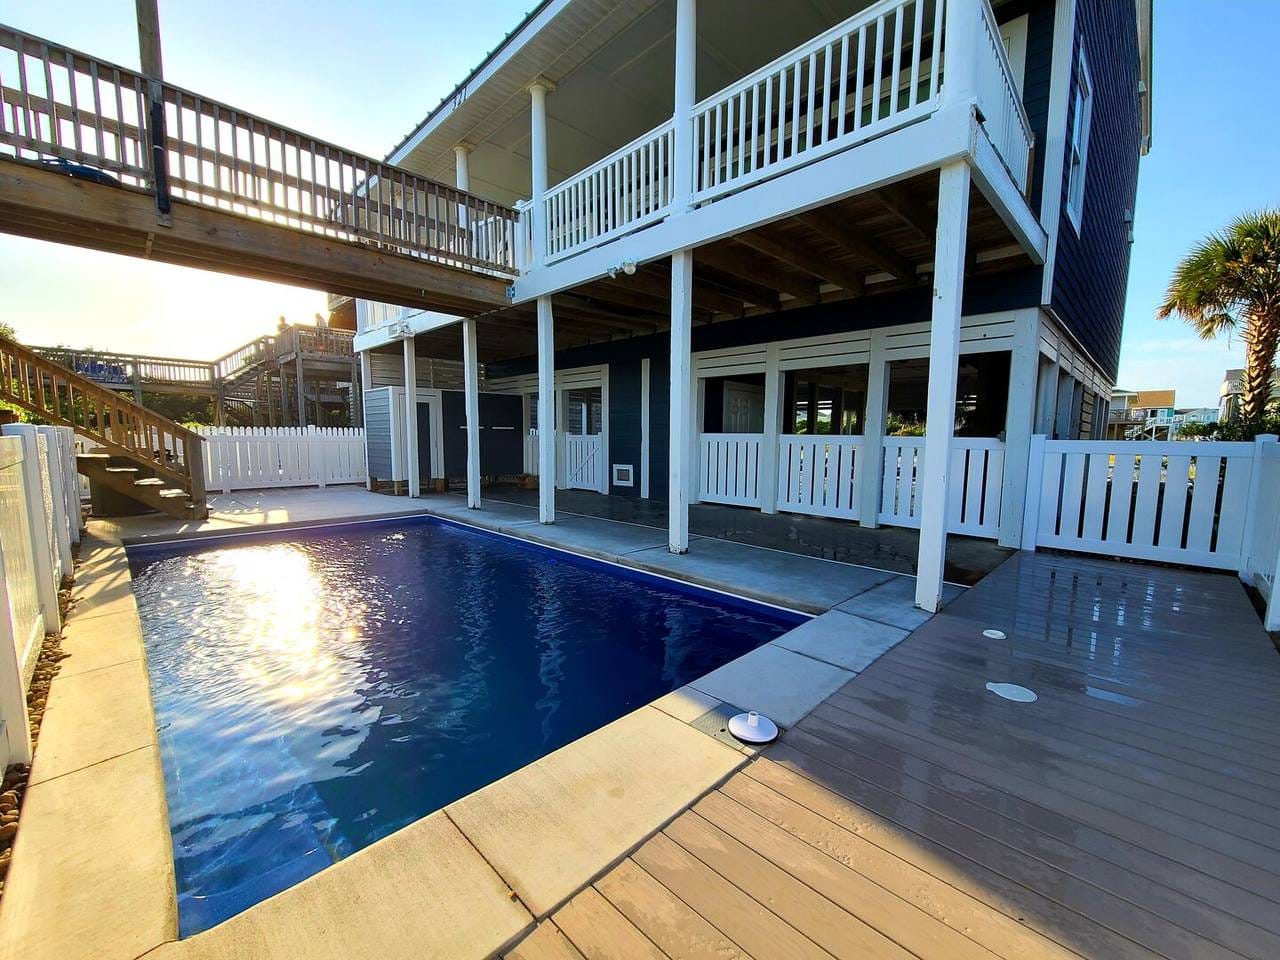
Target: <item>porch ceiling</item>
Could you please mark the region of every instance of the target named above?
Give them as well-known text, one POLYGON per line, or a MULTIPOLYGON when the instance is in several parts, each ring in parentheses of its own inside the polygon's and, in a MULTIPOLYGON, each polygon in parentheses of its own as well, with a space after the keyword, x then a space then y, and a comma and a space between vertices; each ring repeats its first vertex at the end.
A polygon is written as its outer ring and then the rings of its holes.
MULTIPOLYGON (((705 324, 919 287, 929 282, 934 251, 938 178, 936 170, 702 247, 695 251, 694 323, 705 324)), ((597 280, 553 297, 557 349, 660 332, 670 327, 670 278, 667 260, 642 265, 635 274, 597 280)), ((969 277, 1030 266, 1030 260, 978 188, 971 190, 967 253, 969 277)), ((536 353, 535 304, 526 303, 479 316, 478 345, 482 361, 497 361, 536 353)), ((461 358, 461 337, 458 326, 418 335, 419 355, 461 358)))

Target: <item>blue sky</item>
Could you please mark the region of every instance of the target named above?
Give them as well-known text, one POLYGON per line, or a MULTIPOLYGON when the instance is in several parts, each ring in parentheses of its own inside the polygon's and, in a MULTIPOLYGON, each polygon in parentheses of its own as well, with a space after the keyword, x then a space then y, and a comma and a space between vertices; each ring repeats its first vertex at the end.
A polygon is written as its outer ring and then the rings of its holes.
MULTIPOLYGON (((1273 121, 1280 92, 1276 39, 1280 34, 1280 3, 1275 0, 1157 0, 1155 14, 1154 145, 1141 170, 1120 385, 1134 389, 1176 387, 1180 405, 1215 405, 1224 368, 1241 363, 1240 343, 1203 344, 1182 324, 1153 319, 1171 268, 1196 240, 1245 209, 1280 205, 1280 126, 1273 121)), ((436 104, 520 19, 534 0, 484 0, 480 2, 384 0, 369 5, 331 0, 220 0, 214 7, 177 0, 160 0, 166 76, 174 82, 371 155, 381 156, 436 104)), ((0 236, 0 281, 20 335, 32 342, 62 342, 206 358, 270 329, 279 314, 303 320, 325 307, 321 294, 0 236)), ((138 63, 132 0, 9 0, 2 19, 12 25, 127 65, 138 63)))

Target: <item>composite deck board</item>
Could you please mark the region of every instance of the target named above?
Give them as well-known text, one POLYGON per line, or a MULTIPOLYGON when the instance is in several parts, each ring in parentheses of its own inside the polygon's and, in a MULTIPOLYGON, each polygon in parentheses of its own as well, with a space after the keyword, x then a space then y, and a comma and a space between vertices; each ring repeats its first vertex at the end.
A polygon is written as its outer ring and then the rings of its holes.
MULTIPOLYGON (((1013 704, 986 705, 985 679, 978 679, 970 689, 939 692, 935 677, 925 672, 882 668, 859 684, 860 695, 869 697, 873 691, 892 697, 898 702, 967 724, 974 717, 974 704, 979 704, 993 733, 1050 748, 1067 758, 1106 758, 1107 769, 1128 770, 1146 782, 1167 776, 1182 786, 1177 791, 1186 796, 1219 795, 1227 809, 1260 818, 1278 815, 1274 778, 1264 771, 1234 772, 1230 764, 1216 763, 1213 757, 1133 733, 1123 739, 1088 729, 1089 711, 1081 709, 1054 716, 1052 704, 1034 719, 1016 711, 1013 704)), ((1028 683, 1021 678, 996 675, 987 679, 1028 683)), ((937 679, 960 679, 956 674, 938 674, 937 679)))
POLYGON ((747 765, 572 899, 509 955, 521 960, 556 960, 631 955, 682 958, 867 957, 975 960, 998 958, 1225 960, 1280 957, 1280 659, 1238 581, 1228 576, 1049 554, 1017 555, 827 699, 747 765), (988 679, 1023 684, 1040 696, 1034 705, 1006 702, 985 690, 988 679), (982 637, 989 626, 1006 631, 1005 641, 982 637))

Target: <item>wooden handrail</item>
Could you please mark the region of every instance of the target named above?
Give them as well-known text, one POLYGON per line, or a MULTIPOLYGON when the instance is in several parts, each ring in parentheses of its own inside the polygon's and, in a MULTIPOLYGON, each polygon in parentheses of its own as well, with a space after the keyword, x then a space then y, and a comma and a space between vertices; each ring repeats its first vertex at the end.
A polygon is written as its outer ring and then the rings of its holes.
POLYGON ((128 458, 144 465, 159 477, 185 490, 193 501, 203 504, 205 498, 202 439, 198 434, 131 401, 81 375, 6 338, 0 337, 0 397, 55 424, 72 427, 77 433, 99 444, 111 454, 128 458))

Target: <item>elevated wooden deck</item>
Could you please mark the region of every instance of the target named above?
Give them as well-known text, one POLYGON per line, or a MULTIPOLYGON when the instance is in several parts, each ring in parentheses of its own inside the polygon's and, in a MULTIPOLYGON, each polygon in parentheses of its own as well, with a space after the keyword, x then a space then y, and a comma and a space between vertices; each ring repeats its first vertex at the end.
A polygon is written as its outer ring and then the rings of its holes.
POLYGON ((512 958, 687 957, 1108 958, 1265 958, 1280 954, 1280 659, 1234 577, 1043 554, 1019 554, 828 699, 753 761, 559 909, 506 955, 512 958), (1035 704, 1011 703, 986 691, 987 681, 1020 683, 1039 694, 1035 704), (982 636, 990 627, 1007 633, 1006 641, 982 636))

